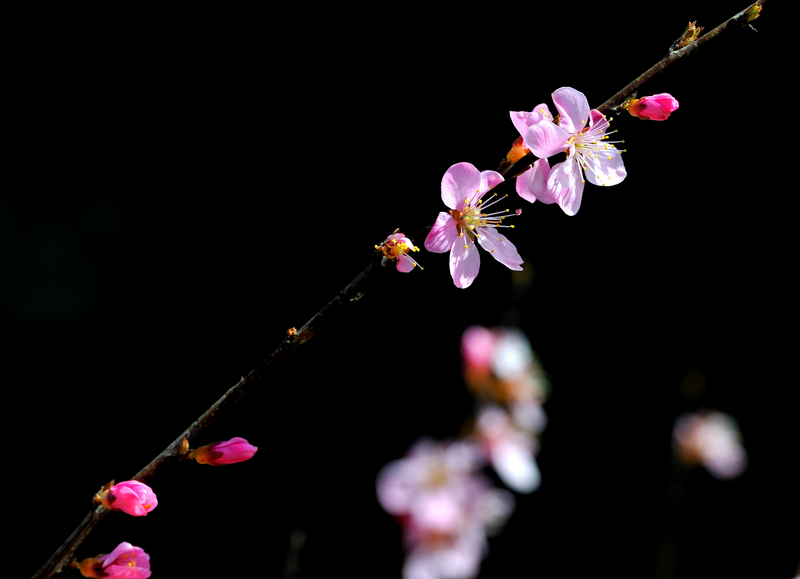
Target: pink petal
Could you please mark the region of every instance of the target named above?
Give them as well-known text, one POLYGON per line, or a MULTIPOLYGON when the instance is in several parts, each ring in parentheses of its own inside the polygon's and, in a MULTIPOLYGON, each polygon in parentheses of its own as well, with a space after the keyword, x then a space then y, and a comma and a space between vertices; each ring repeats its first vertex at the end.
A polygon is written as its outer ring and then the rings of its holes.
POLYGON ((588 119, 590 110, 588 101, 583 93, 572 88, 568 87, 563 87, 556 90, 552 95, 553 100, 560 115, 559 126, 566 130, 570 135, 574 134, 585 127, 585 123, 588 119))
POLYGON ((477 240, 483 248, 488 251, 498 261, 510 269, 517 271, 521 271, 523 261, 519 255, 514 245, 503 235, 499 233, 497 229, 491 228, 480 228, 481 237, 477 240))
POLYGON ((524 139, 532 153, 539 158, 545 158, 551 156, 564 150, 567 142, 571 135, 561 127, 556 125, 549 121, 543 121, 529 128, 524 136, 524 139))
POLYGON ((565 162, 557 164, 552 170, 548 179, 548 192, 567 215, 575 215, 579 209, 581 202, 584 185, 577 162, 574 157, 570 157, 565 162))
POLYGON ((463 289, 469 287, 478 275, 480 264, 480 258, 478 254, 478 250, 473 241, 466 236, 458 237, 452 247, 449 263, 451 275, 456 286, 463 289))
POLYGON ((495 171, 490 170, 486 170, 480 173, 481 177, 481 182, 480 189, 481 193, 484 193, 490 189, 505 181, 501 174, 495 171))
POLYGON ((545 203, 551 203, 554 201, 548 197, 546 193, 546 186, 550 171, 549 161, 545 158, 537 160, 533 165, 531 169, 518 177, 515 184, 517 193, 524 199, 532 203, 541 198, 545 203))
MULTIPOLYGON (((510 112, 512 122, 520 134, 524 138, 528 127, 532 126, 544 120, 552 120, 552 117, 546 104, 543 103, 535 106, 532 112, 510 112)), ((525 143, 525 148, 530 148, 525 143)))
POLYGON ((428 251, 436 253, 443 253, 451 250, 458 237, 457 224, 449 213, 440 212, 435 222, 424 243, 424 246, 428 251))
POLYGON ((404 253, 403 255, 398 256, 396 267, 397 270, 404 273, 409 272, 413 270, 415 266, 414 260, 404 253))
POLYGON ((586 155, 586 179, 594 185, 609 186, 620 183, 627 175, 621 155, 618 151, 611 151, 609 155, 603 156, 599 152, 597 158, 586 155))
POLYGON ((441 185, 441 197, 446 206, 452 209, 461 209, 466 199, 475 197, 481 186, 481 173, 470 163, 463 162, 454 165, 449 168, 443 177, 441 185))

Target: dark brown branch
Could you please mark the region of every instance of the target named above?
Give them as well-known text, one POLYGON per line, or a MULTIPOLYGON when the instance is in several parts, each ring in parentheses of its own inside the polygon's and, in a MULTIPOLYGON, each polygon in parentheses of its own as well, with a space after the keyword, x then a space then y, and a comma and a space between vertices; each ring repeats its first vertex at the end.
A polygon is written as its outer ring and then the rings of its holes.
MULTIPOLYGON (((675 51, 670 50, 666 57, 657 63, 602 104, 596 108, 603 114, 607 114, 618 106, 641 85, 658 73, 677 60, 694 52, 707 42, 716 37, 734 25, 747 26, 745 14, 753 4, 750 4, 744 9, 709 32, 683 48, 675 51)), ((762 5, 768 0, 758 0, 755 4, 762 5)))
MULTIPOLYGON (((284 339, 272 353, 247 375, 231 388, 202 415, 147 465, 134 476, 133 480, 146 482, 171 463, 181 460, 186 456, 185 441, 190 441, 203 430, 209 426, 223 409, 234 404, 263 379, 272 368, 289 357, 300 346, 310 339, 328 320, 333 312, 359 299, 367 286, 382 268, 381 264, 382 258, 376 254, 367 267, 304 325, 299 329, 291 328, 284 339)), ((60 572, 77 548, 95 527, 109 514, 109 510, 101 505, 90 511, 78 527, 33 577, 33 579, 47 579, 60 572)))

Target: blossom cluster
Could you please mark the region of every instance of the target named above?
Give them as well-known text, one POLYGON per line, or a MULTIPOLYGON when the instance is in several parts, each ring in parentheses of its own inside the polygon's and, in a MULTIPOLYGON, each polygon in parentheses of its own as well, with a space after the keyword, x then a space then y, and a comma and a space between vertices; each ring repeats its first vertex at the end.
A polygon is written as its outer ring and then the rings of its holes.
MULTIPOLYGON (((509 163, 516 162, 528 153, 538 158, 531 166, 516 176, 515 189, 520 198, 530 203, 538 200, 546 204, 556 203, 568 215, 575 215, 580 208, 586 181, 599 186, 613 186, 622 182, 628 174, 620 154, 626 151, 615 146, 623 141, 609 141, 611 118, 590 107, 585 94, 570 87, 561 87, 551 94, 557 114, 553 116, 547 104, 541 103, 530 112, 511 111, 511 120, 520 135, 507 158, 509 163), (551 167, 549 158, 563 152, 566 158, 551 167)), ((434 253, 449 253, 450 274, 457 288, 467 288, 475 281, 480 269, 479 245, 499 262, 514 271, 522 270, 523 261, 514 245, 501 230, 515 225, 505 223, 506 218, 521 214, 521 210, 498 209, 495 205, 509 196, 490 192, 505 180, 501 173, 489 170, 481 171, 469 163, 463 162, 450 166, 441 182, 441 199, 449 211, 439 213, 424 242, 425 249, 434 253)), ((665 120, 678 106, 678 101, 666 93, 625 102, 627 112, 642 119, 665 120)), ((402 233, 396 232, 380 246, 375 246, 387 259, 395 261, 398 271, 409 272, 418 264, 408 254, 418 250, 411 240, 402 233)))
POLYGON ((403 572, 404 579, 464 579, 477 576, 482 558, 488 553, 488 537, 499 531, 514 509, 514 495, 506 489, 495 488, 483 470, 491 467, 505 485, 519 493, 531 493, 539 487, 541 477, 535 459, 538 447, 536 436, 545 427, 546 419, 540 403, 544 401, 546 386, 527 339, 519 330, 508 328, 490 329, 474 325, 463 333, 461 345, 465 382, 476 398, 477 409, 472 425, 459 440, 439 442, 424 438, 415 443, 404 458, 390 462, 379 473, 376 484, 378 500, 383 508, 397 519, 402 528, 406 556, 403 572))

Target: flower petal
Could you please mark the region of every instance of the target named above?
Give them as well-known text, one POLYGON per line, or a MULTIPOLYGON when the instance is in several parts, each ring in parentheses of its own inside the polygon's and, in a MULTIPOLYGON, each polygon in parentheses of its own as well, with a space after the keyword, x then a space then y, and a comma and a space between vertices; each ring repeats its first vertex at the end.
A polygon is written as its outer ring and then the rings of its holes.
POLYGON ((558 89, 552 94, 552 98, 560 115, 559 126, 568 131, 570 135, 574 134, 584 128, 589 116, 590 109, 588 101, 583 93, 570 87, 563 87, 558 89))
MULTIPOLYGON (((512 122, 520 134, 524 138, 528 128, 544 120, 552 120, 552 116, 546 104, 543 103, 535 106, 532 112, 521 112, 511 111, 510 114, 512 122)), ((526 144, 525 148, 529 148, 526 144)))
POLYGON ((466 199, 474 197, 481 187, 481 174, 471 163, 463 162, 454 165, 449 168, 443 177, 441 185, 441 197, 446 206, 452 209, 461 209, 466 199))
POLYGON ((480 173, 481 179, 480 192, 483 193, 503 182, 504 180, 503 176, 499 173, 495 171, 491 170, 486 170, 480 173))
POLYGON ((398 271, 405 273, 412 271, 415 266, 415 261, 406 254, 403 254, 398 256, 396 267, 398 271))
POLYGON ((597 157, 585 155, 586 168, 585 172, 587 180, 595 185, 606 186, 611 186, 619 183, 626 177, 627 173, 620 153, 616 149, 609 151, 608 155, 604 156, 599 152, 597 157))
POLYGON ((451 250, 458 236, 457 226, 456 222, 449 213, 440 212, 435 222, 424 243, 426 249, 431 252, 438 253, 443 253, 451 250))
POLYGON ((551 156, 564 150, 567 141, 572 134, 550 121, 543 121, 527 129, 524 139, 528 147, 534 155, 540 158, 545 158, 551 156))
POLYGON ((552 170, 548 179, 548 192, 567 215, 575 215, 579 209, 581 202, 584 184, 577 161, 574 157, 570 157, 565 162, 557 164, 552 170))
POLYGON ((481 236, 477 239, 481 246, 486 250, 498 261, 510 269, 521 272, 523 260, 519 255, 515 247, 506 237, 502 235, 494 228, 480 228, 481 236))
POLYGON ((452 247, 449 263, 451 275, 456 286, 460 288, 466 288, 470 286, 478 274, 480 265, 480 258, 478 254, 478 250, 474 243, 470 238, 466 235, 457 239, 452 247))
POLYGON ((515 184, 517 193, 524 199, 532 203, 539 199, 546 203, 552 203, 554 200, 547 195, 547 182, 550 172, 549 162, 545 157, 536 161, 532 166, 531 170, 527 171, 518 177, 515 184))

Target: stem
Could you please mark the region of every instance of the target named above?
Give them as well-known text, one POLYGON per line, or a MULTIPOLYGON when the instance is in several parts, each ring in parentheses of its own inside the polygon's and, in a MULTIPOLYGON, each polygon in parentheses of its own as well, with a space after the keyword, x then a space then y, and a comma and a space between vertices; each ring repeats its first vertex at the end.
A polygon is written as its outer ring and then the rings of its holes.
MULTIPOLYGON (((263 379, 276 365, 285 360, 301 345, 307 341, 330 319, 330 315, 336 310, 360 299, 366 287, 381 270, 382 257, 376 254, 366 268, 307 322, 298 330, 291 328, 284 339, 273 352, 218 400, 201 416, 185 430, 157 456, 134 476, 133 480, 147 482, 168 465, 185 458, 185 440, 190 441, 212 423, 223 409, 234 404, 263 379)), ((47 579, 60 572, 64 564, 72 557, 75 550, 91 532, 111 511, 100 505, 90 511, 76 529, 34 576, 33 579, 47 579)))

